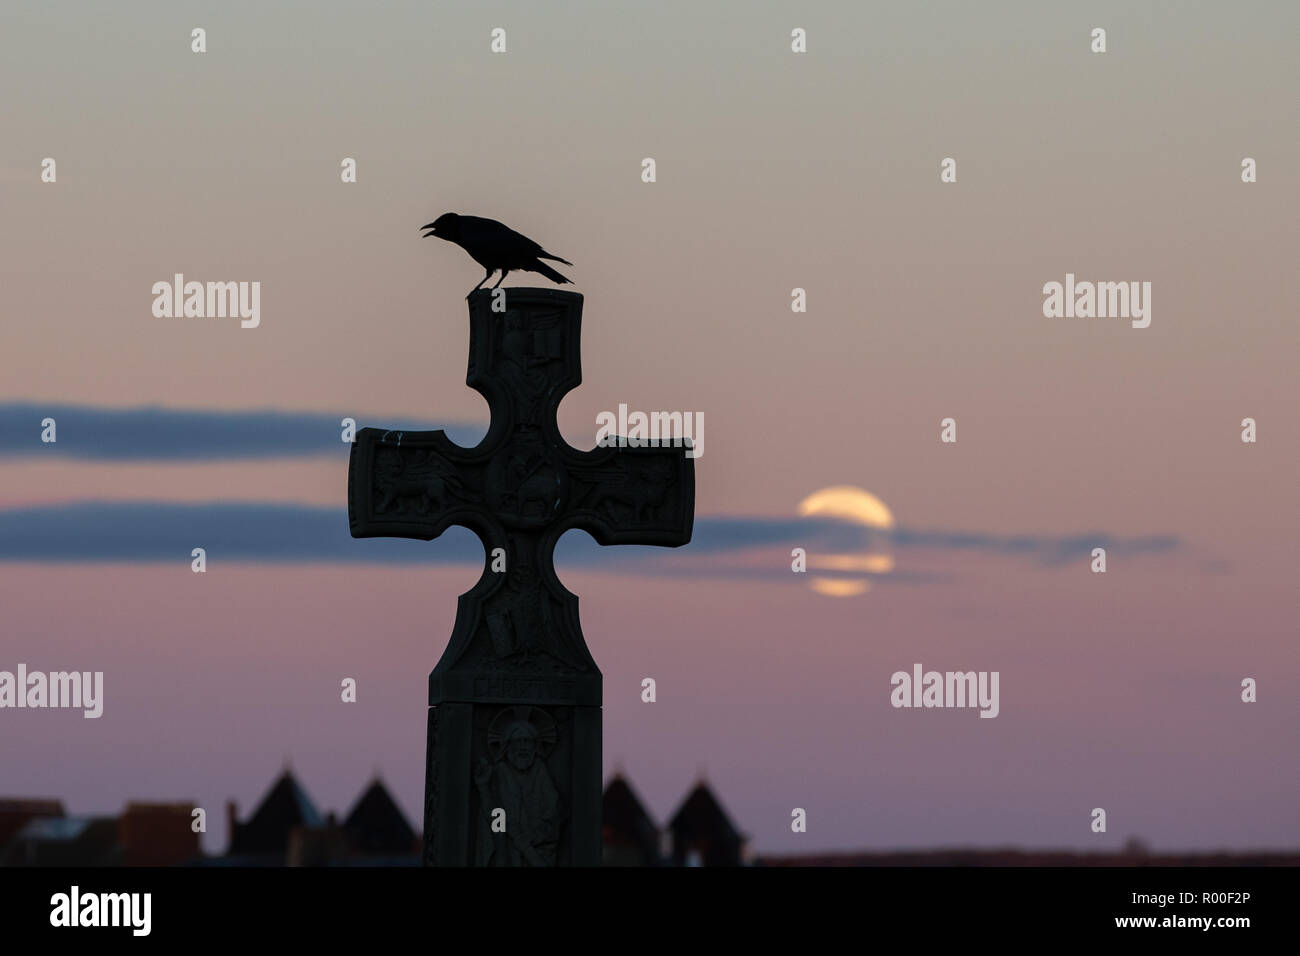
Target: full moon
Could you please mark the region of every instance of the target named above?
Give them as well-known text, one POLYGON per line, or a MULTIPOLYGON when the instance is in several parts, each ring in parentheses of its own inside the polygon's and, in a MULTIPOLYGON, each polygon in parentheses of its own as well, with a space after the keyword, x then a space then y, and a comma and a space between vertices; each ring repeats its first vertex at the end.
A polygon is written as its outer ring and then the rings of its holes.
MULTIPOLYGON (((832 486, 812 493, 799 503, 798 512, 801 517, 826 517, 857 524, 880 531, 891 531, 895 525, 893 514, 880 498, 862 489, 852 486, 832 486)), ((859 572, 860 577, 812 577, 809 582, 814 592, 833 597, 848 597, 866 593, 872 583, 866 574, 885 574, 894 569, 894 559, 887 551, 871 549, 864 553, 817 555, 808 557, 808 568, 826 571, 859 572)))

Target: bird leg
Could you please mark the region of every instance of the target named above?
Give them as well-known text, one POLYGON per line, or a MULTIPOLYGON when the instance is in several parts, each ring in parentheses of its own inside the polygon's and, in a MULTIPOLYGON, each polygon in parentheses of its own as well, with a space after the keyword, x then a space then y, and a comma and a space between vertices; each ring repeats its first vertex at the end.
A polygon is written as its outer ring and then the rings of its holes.
POLYGON ((466 296, 467 300, 472 296, 474 292, 479 290, 482 286, 491 276, 494 270, 488 270, 484 277, 479 282, 466 296))
POLYGON ((508 274, 510 270, 506 269, 501 269, 501 275, 496 284, 494 284, 491 288, 495 289, 500 286, 501 283, 508 274))

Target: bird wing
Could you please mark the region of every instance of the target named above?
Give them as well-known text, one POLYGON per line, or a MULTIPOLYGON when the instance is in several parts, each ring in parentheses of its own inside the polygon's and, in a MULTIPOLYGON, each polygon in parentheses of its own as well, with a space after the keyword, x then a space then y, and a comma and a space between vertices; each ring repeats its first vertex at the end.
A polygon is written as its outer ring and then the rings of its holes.
POLYGON ((544 252, 540 245, 498 221, 480 217, 462 215, 460 219, 461 235, 462 244, 468 248, 477 248, 489 253, 499 253, 514 257, 519 256, 532 257, 544 252))

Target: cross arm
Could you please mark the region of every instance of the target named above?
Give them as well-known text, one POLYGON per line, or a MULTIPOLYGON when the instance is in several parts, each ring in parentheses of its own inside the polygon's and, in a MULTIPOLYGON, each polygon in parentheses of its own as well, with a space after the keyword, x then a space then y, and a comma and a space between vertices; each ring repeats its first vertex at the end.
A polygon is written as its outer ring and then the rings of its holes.
POLYGON ((677 547, 689 542, 692 536, 694 512, 694 461, 683 447, 663 446, 617 447, 617 439, 607 447, 599 447, 589 452, 570 452, 569 470, 573 483, 573 506, 566 517, 565 526, 584 529, 601 545, 632 544, 677 547))
POLYGON ((467 526, 485 536, 494 536, 483 503, 482 487, 486 456, 452 443, 442 430, 417 432, 363 428, 356 434, 350 455, 348 493, 350 530, 353 537, 400 537, 431 540, 453 525, 467 526))

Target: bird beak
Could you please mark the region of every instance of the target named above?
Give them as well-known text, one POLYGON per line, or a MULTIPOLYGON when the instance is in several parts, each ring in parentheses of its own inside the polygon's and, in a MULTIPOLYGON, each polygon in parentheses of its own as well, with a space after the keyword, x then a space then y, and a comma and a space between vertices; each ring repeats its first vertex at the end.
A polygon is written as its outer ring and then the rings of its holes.
POLYGON ((430 223, 420 227, 422 231, 428 230, 422 238, 427 238, 436 235, 436 228, 435 223, 430 223))

